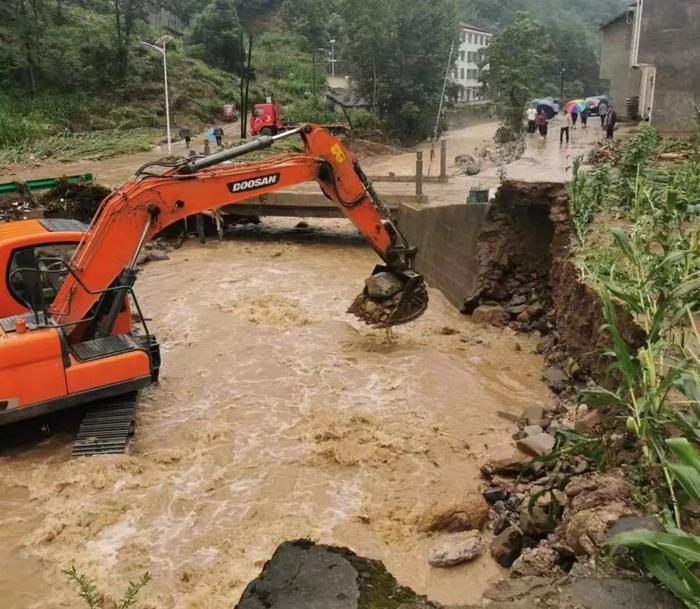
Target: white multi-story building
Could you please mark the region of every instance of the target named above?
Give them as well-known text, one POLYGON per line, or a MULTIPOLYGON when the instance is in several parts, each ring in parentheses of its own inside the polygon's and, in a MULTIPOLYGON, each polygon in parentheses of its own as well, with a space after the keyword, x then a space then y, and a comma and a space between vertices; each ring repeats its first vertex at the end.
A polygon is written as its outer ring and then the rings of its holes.
POLYGON ((478 26, 462 22, 460 26, 460 34, 452 80, 457 86, 457 100, 468 102, 481 100, 483 96, 483 86, 479 79, 481 62, 485 51, 493 37, 492 33, 478 26))

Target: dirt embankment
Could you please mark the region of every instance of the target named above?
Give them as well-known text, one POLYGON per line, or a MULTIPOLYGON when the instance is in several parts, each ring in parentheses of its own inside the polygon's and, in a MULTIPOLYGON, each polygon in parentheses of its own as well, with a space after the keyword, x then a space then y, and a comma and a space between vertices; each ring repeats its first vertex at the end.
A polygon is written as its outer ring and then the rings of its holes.
MULTIPOLYGON (((544 341, 542 350, 547 351, 557 344, 559 353, 564 353, 576 362, 577 376, 591 375, 597 382, 605 384, 607 361, 599 354, 608 344, 601 300, 595 290, 582 279, 571 256, 573 244, 568 207, 568 194, 564 185, 559 183, 531 183, 512 181, 504 184, 492 206, 479 238, 478 256, 479 272, 476 297, 467 306, 467 311, 507 324, 522 332, 539 332, 543 337, 550 335, 554 338, 544 341)), ((617 310, 622 336, 632 346, 641 345, 642 331, 618 304, 617 310)))

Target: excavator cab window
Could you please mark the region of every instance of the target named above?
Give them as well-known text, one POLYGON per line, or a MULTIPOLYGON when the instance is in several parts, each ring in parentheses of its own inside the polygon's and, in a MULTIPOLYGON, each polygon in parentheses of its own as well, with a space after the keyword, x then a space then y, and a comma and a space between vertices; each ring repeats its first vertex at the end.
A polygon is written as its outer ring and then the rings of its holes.
POLYGON ((7 279, 9 291, 15 300, 22 305, 30 307, 37 299, 44 304, 48 305, 52 303, 67 274, 67 265, 76 249, 77 243, 55 243, 18 249, 12 253, 9 266, 7 279), (32 294, 33 289, 38 280, 36 294, 32 294))

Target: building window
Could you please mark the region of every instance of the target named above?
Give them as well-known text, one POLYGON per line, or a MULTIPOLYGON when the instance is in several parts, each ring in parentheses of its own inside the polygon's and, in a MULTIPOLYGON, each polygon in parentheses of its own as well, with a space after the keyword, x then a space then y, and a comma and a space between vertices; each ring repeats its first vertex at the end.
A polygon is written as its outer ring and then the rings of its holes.
POLYGON ((462 30, 460 37, 460 42, 463 43, 465 42, 466 36, 465 32, 463 31, 462 30))
POLYGON ((458 75, 457 68, 454 68, 452 72, 453 79, 457 80, 457 73, 458 75))
POLYGON ((460 68, 460 79, 463 80, 465 79, 465 72, 464 68, 460 68))
POLYGON ((465 51, 460 51, 460 61, 464 62, 465 60, 465 51))
POLYGON ((473 40, 473 35, 474 34, 470 33, 468 35, 468 43, 471 44, 473 40))

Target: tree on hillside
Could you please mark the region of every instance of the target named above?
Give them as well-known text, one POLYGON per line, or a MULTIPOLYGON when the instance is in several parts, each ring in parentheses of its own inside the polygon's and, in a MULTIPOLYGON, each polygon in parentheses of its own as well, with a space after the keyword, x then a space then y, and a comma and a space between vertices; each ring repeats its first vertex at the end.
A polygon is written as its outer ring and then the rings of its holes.
POLYGON ((241 54, 239 40, 241 33, 241 25, 233 0, 212 0, 202 12, 194 18, 189 35, 190 42, 204 61, 211 65, 234 73, 240 68, 241 54))
POLYGON ((348 61, 361 93, 371 101, 373 111, 388 124, 391 131, 405 142, 418 141, 430 135, 438 109, 443 79, 450 49, 457 36, 457 9, 455 0, 437 0, 427 3, 423 0, 385 0, 381 2, 366 2, 362 0, 346 0, 342 9, 347 28, 348 43, 344 56, 348 61))
POLYGON ((115 23, 115 35, 116 39, 115 44, 117 60, 117 75, 120 80, 125 80, 128 70, 129 56, 133 43, 133 36, 137 23, 144 20, 146 15, 144 0, 113 0, 115 23))
POLYGON ((550 85, 556 92, 560 89, 558 85, 561 68, 565 69, 566 83, 565 93, 570 97, 576 97, 599 94, 600 80, 600 67, 599 60, 589 36, 584 28, 580 23, 568 22, 550 29, 550 35, 555 49, 556 61, 549 79, 550 85))
POLYGON ((18 67, 24 71, 27 77, 27 83, 32 94, 37 95, 37 83, 40 58, 40 46, 41 38, 44 27, 44 0, 12 0, 12 10, 21 52, 15 58, 18 62, 18 67))
POLYGON ((294 32, 302 35, 308 40, 311 50, 320 47, 324 47, 329 43, 328 26, 334 3, 328 0, 285 0, 282 5, 281 16, 285 23, 289 25, 294 32))
POLYGON ((515 15, 514 22, 500 34, 493 38, 486 55, 487 66, 482 72, 482 79, 487 88, 489 97, 495 103, 496 111, 502 123, 498 138, 504 141, 516 138, 522 133, 524 111, 529 100, 539 92, 542 83, 556 61, 553 44, 545 28, 533 20, 529 14, 520 12, 515 15))

